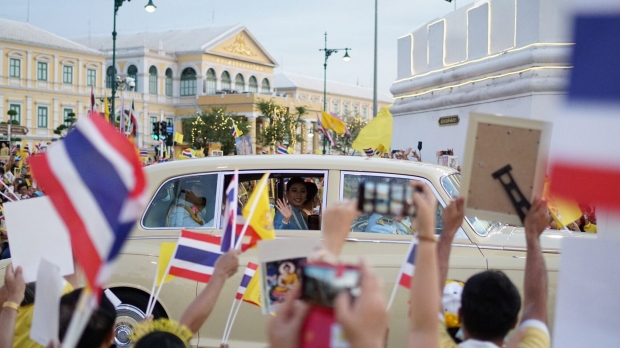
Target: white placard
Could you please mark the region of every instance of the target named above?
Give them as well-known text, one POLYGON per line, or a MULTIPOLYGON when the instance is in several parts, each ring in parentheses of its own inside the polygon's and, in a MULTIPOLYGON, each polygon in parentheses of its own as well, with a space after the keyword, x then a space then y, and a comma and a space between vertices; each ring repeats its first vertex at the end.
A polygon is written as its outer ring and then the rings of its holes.
POLYGON ((74 273, 73 257, 69 233, 65 225, 57 213, 48 197, 42 197, 12 202, 4 204, 4 209, 13 267, 22 266, 25 283, 36 281, 39 266, 42 258, 57 266, 61 276, 70 275, 74 273))
POLYGON ((64 287, 64 279, 60 276, 58 267, 44 259, 41 259, 36 281, 35 303, 31 329, 30 332, 30 338, 43 346, 47 346, 49 342, 58 340, 59 324, 59 310, 61 294, 64 287))
POLYGON ((620 341, 620 314, 620 298, 617 293, 620 288, 620 271, 617 266, 620 261, 620 240, 582 239, 576 239, 568 238, 563 240, 558 283, 558 294, 555 307, 556 308, 553 347, 569 347, 573 348, 588 347, 616 347, 620 341))

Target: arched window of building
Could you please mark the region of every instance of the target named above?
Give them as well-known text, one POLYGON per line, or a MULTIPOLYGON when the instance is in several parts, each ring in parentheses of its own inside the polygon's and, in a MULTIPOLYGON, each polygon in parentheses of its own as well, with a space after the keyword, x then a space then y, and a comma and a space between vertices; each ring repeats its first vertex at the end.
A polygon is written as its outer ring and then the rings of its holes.
POLYGON ((137 79, 138 70, 136 66, 134 65, 130 65, 127 71, 127 76, 134 79, 135 81, 135 86, 134 91, 139 91, 138 86, 138 77, 137 79))
POLYGON ((261 93, 265 94, 269 94, 271 93, 269 80, 265 78, 265 79, 262 80, 261 89, 261 93))
POLYGON ((113 75, 115 75, 116 69, 111 66, 107 68, 106 77, 106 87, 108 88, 112 88, 113 84, 113 79, 114 79, 113 75))
POLYGON ((165 72, 165 92, 166 96, 172 96, 173 92, 173 73, 172 71, 169 67, 165 72))
POLYGON ((185 68, 182 72, 180 82, 180 97, 187 96, 192 96, 196 95, 196 73, 194 69, 190 68, 185 68))
POLYGON ((155 66, 151 66, 149 70, 149 92, 150 94, 157 95, 158 91, 157 92, 158 88, 157 84, 158 82, 157 69, 155 66))
POLYGON ((258 93, 258 84, 257 80, 255 76, 251 76, 249 80, 249 92, 252 93, 258 93))
POLYGON ((231 88, 231 79, 230 74, 226 71, 225 70, 222 74, 221 79, 221 89, 224 90, 230 90, 231 88))
POLYGON ((214 69, 208 69, 206 76, 206 84, 205 93, 208 95, 214 95, 216 92, 216 80, 217 82, 216 74, 214 69))
POLYGON ((245 88, 245 81, 243 75, 239 74, 237 74, 235 80, 235 90, 238 92, 244 92, 245 88))

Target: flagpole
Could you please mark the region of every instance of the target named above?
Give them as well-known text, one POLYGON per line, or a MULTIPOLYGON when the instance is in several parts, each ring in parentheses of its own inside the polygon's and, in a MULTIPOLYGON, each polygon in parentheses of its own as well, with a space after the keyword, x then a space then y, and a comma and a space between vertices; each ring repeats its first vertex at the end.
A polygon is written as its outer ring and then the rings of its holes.
POLYGON ((225 339, 223 343, 226 344, 228 343, 228 340, 238 313, 242 304, 242 302, 244 301, 240 300, 232 319, 230 326, 228 329, 228 331, 225 339))
MULTIPOLYGON (((241 244, 241 242, 246 232, 252 217, 257 206, 259 201, 258 196, 262 194, 266 186, 267 182, 267 180, 264 181, 264 182, 258 190, 257 194, 257 198, 253 203, 248 216, 245 222, 242 230, 240 234, 239 238, 236 242, 235 249, 239 249, 241 244)), ((267 172, 266 175, 269 175, 269 172, 267 172)))
POLYGON ((236 244, 236 220, 238 212, 238 201, 239 203, 238 189, 239 183, 238 168, 235 168, 234 176, 235 182, 234 193, 235 199, 233 211, 234 211, 233 222, 231 228, 232 228, 231 241, 231 246, 234 248, 236 244))
MULTIPOLYGON (((157 277, 159 269, 159 263, 156 268, 156 270, 154 278, 153 283, 150 294, 153 294, 155 291, 156 286, 157 282, 157 277)), ((153 300, 153 296, 149 296, 149 300, 147 306, 145 310, 148 311, 148 310, 151 306, 153 300)), ((162 284, 163 282, 163 277, 162 279, 162 284)))
MULTIPOLYGON (((395 299, 396 294, 398 289, 399 284, 398 281, 398 277, 400 276, 401 272, 400 270, 393 288, 388 304, 387 309, 387 311, 389 311, 395 299)), ((401 268, 402 270, 402 267, 401 268)))
MULTIPOLYGON (((169 273, 171 266, 171 260, 168 264, 166 268, 166 270, 162 277, 162 281, 157 290, 154 296, 152 294, 150 295, 154 298, 151 304, 151 309, 147 308, 147 313, 145 313, 146 317, 147 317, 152 314, 153 309, 154 311, 154 306, 156 305, 158 297, 164 284, 163 280, 166 278, 169 273)), ((173 259, 174 258, 177 252, 178 248, 178 239, 174 251, 172 255, 173 259)))
POLYGON ((226 344, 226 339, 229 328, 230 323, 232 318, 235 307, 236 303, 237 305, 238 300, 234 299, 236 300, 234 300, 229 313, 225 327, 222 339, 222 343, 226 344))

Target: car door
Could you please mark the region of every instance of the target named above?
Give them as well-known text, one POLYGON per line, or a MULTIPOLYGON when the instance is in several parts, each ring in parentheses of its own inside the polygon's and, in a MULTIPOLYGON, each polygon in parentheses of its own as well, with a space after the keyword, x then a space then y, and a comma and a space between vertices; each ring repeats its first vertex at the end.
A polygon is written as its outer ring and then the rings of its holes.
MULTIPOLYGON (((245 268, 248 262, 258 263, 257 249, 251 249, 240 255, 240 268, 237 274, 227 281, 213 311, 205 325, 199 330, 199 347, 216 347, 220 345, 226 322, 245 268)), ((298 170, 271 170, 267 189, 270 199, 272 215, 275 215, 276 210, 274 205, 277 199, 283 199, 287 181, 293 177, 301 177, 310 184, 314 183, 317 187, 317 209, 320 213, 325 209, 330 178, 328 170, 308 170, 300 169, 298 170)), ((269 316, 262 315, 260 308, 248 303, 244 302, 240 308, 230 335, 229 346, 264 347, 267 340, 265 333, 265 326, 269 316)), ((238 209, 242 209, 255 188, 257 183, 267 170, 243 170, 238 173, 239 177, 238 198, 238 209)), ((223 226, 222 211, 225 207, 223 190, 227 187, 234 173, 229 171, 219 173, 219 187, 222 191, 217 193, 219 211, 215 212, 217 228, 209 232, 221 236, 223 226)), ((320 220, 316 230, 276 230, 276 238, 296 238, 306 236, 320 236, 320 220)), ((197 287, 197 295, 205 288, 206 284, 199 283, 197 287)))
MULTIPOLYGON (((406 255, 414 231, 410 228, 411 218, 405 220, 404 224, 395 220, 390 216, 374 216, 362 215, 352 223, 352 231, 342 252, 341 256, 346 262, 357 263, 362 257, 384 281, 384 292, 387 300, 397 282, 398 273, 406 255)), ((403 184, 413 180, 422 182, 429 186, 435 194, 438 200, 436 234, 440 234, 443 227, 441 221, 441 214, 446 204, 439 192, 443 187, 434 187, 431 181, 423 177, 391 174, 354 171, 341 171, 339 178, 339 200, 357 198, 359 184, 366 181, 381 182, 392 184, 403 184)), ((465 280, 475 273, 486 270, 486 260, 475 245, 468 238, 461 228, 454 241, 450 261, 449 279, 460 280, 465 280)), ((403 288, 399 288, 396 293, 395 301, 391 308, 389 346, 405 346, 406 342, 408 326, 408 300, 409 292, 403 288)))

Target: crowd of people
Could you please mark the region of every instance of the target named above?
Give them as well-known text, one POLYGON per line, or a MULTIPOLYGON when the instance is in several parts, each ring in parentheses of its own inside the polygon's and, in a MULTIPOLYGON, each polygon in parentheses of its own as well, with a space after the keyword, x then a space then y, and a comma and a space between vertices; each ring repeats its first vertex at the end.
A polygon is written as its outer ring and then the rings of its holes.
MULTIPOLYGON (((548 225, 546 203, 536 198, 525 220, 527 250, 523 301, 516 287, 502 271, 490 270, 474 275, 463 286, 457 322, 460 329, 458 333, 446 329, 442 296, 447 276, 452 241, 464 218, 463 198, 454 199, 442 213, 443 229, 438 241, 435 236, 437 198, 425 184, 413 183, 417 191, 412 198, 417 208, 417 215, 413 222, 419 243, 415 258, 416 272, 411 282, 408 339, 408 347, 502 347, 510 330, 517 330, 508 343, 510 347, 550 347, 550 339, 547 327, 547 275, 539 238, 548 225)), ((132 340, 135 347, 189 347, 189 341, 205 322, 211 313, 226 281, 239 270, 239 251, 229 251, 217 260, 212 277, 207 286, 185 310, 178 321, 166 319, 147 319, 136 328, 132 340)), ((351 347, 388 347, 388 310, 380 279, 361 259, 361 294, 353 301, 347 292, 340 293, 334 304, 335 317, 351 347)), ((34 284, 25 284, 19 266, 14 270, 9 266, 5 275, 5 284, 0 290, 0 347, 39 347, 28 336, 34 308, 34 294, 37 290, 34 284)), ((301 346, 302 330, 310 306, 299 299, 300 288, 296 286, 269 322, 267 330, 271 348, 291 348, 301 346)), ((323 212, 323 251, 314 256, 321 261, 340 264, 339 254, 349 233, 351 224, 359 214, 355 202, 345 201, 323 212)), ((77 347, 109 347, 113 339, 116 313, 114 307, 106 297, 102 295, 102 302, 90 319, 77 347)), ((81 292, 75 275, 66 278, 64 294, 60 300, 59 338, 62 343, 81 292)), ((301 210, 308 197, 309 183, 292 178, 287 185, 290 191, 300 191, 288 200, 299 204, 287 207, 278 202, 279 224, 293 223, 295 211, 301 210)), ((50 342, 49 347, 57 347, 59 342, 50 342)))

